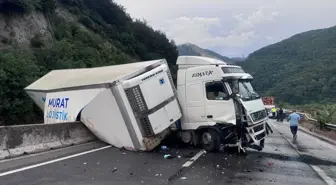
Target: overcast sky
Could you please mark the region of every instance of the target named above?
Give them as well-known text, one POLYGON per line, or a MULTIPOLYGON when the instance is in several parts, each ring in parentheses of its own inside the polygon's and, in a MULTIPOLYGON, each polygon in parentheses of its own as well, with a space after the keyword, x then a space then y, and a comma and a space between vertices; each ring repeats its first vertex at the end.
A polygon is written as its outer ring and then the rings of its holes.
POLYGON ((177 44, 189 42, 197 45, 201 47, 213 50, 225 56, 246 56, 250 53, 264 46, 274 43, 298 33, 309 30, 330 27, 336 25, 336 0, 113 0, 125 7, 127 12, 134 18, 144 18, 154 28, 165 32, 169 39, 174 39, 177 44))

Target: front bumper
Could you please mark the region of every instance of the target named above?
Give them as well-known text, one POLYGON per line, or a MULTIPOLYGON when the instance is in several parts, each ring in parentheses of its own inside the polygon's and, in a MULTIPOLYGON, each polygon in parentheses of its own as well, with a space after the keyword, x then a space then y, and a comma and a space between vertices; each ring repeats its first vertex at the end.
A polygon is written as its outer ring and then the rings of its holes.
POLYGON ((267 128, 267 123, 266 121, 262 121, 262 122, 246 127, 247 133, 248 134, 250 139, 249 143, 253 143, 256 144, 260 142, 261 140, 265 139, 267 135, 267 131, 268 127, 267 128))

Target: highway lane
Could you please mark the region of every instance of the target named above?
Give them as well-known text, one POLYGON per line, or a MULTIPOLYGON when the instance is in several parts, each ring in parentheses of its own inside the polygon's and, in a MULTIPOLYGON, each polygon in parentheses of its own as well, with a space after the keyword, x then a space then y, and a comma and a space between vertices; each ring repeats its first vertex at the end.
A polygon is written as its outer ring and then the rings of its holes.
MULTIPOLYGON (((131 152, 118 149, 112 147, 39 166, 0 177, 0 185, 74 185, 79 184, 84 185, 88 184, 93 185, 123 185, 143 184, 150 185, 170 184, 174 185, 191 184, 195 185, 214 184, 274 184, 278 185, 289 184, 321 185, 335 181, 335 154, 334 147, 309 135, 300 132, 298 143, 291 143, 288 125, 270 121, 275 127, 274 132, 266 141, 265 149, 261 152, 251 150, 247 156, 243 156, 224 152, 218 153, 204 153, 188 168, 181 171, 182 166, 194 155, 198 153, 201 149, 189 148, 177 148, 166 151, 146 152, 131 152), (169 159, 163 159, 166 153, 177 154, 177 158, 169 159), (315 171, 312 167, 318 167, 321 171, 315 171)), ((34 156, 29 156, 0 163, 0 174, 13 170, 21 169, 23 167, 59 159, 90 150, 95 150, 107 146, 101 142, 58 151, 54 151, 34 156)))

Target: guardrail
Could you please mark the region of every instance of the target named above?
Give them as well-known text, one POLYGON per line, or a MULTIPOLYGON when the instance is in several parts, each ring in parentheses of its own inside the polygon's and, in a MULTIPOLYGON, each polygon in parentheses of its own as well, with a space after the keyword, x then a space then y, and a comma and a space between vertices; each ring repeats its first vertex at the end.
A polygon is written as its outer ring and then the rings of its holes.
POLYGON ((327 128, 331 129, 336 131, 336 125, 332 124, 326 124, 327 128))
MULTIPOLYGON (((318 123, 318 122, 317 120, 312 118, 305 113, 297 112, 301 117, 301 119, 307 118, 306 119, 313 122, 318 123)), ((336 125, 334 124, 329 124, 331 123, 327 124, 326 123, 326 127, 333 130, 336 130, 336 125)), ((287 110, 284 111, 287 113, 289 113, 289 111, 287 110)))

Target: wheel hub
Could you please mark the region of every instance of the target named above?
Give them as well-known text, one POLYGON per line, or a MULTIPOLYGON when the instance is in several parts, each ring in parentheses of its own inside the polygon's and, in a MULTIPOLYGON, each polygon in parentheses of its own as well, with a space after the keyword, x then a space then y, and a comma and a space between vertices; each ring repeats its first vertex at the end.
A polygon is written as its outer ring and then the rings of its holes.
POLYGON ((211 134, 207 132, 205 132, 204 134, 203 132, 202 138, 202 142, 207 145, 211 143, 212 141, 211 134))

